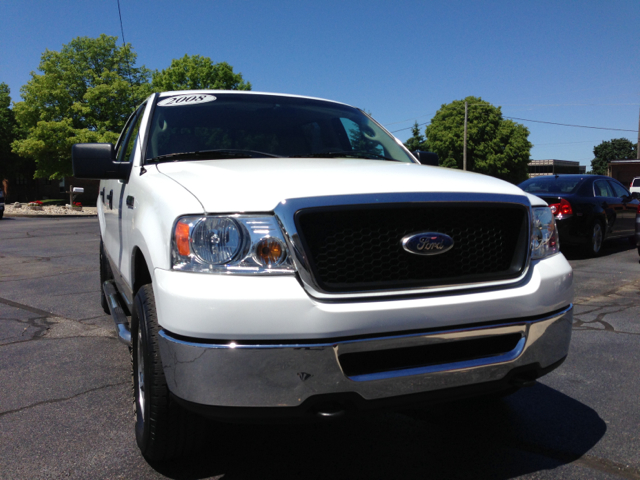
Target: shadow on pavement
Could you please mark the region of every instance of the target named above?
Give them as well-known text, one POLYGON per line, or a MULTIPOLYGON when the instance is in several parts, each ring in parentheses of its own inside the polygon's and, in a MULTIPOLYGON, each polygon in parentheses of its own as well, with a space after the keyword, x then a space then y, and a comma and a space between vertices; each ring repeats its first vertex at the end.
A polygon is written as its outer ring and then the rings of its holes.
POLYGON ((606 424, 593 409, 547 386, 539 384, 501 400, 470 400, 401 413, 382 413, 367 417, 328 423, 288 426, 212 425, 212 431, 201 453, 182 461, 153 467, 160 473, 174 479, 196 479, 223 476, 224 480, 263 478, 294 479, 304 478, 347 479, 372 478, 427 478, 434 479, 469 478, 506 479, 571 463, 589 451, 605 434, 606 424))
MULTIPOLYGON (((618 253, 637 249, 637 247, 630 241, 626 239, 616 239, 614 240, 606 241, 602 246, 600 257, 606 257, 618 253)), ((574 246, 563 246, 561 241, 561 251, 568 260, 578 260, 590 258, 578 247, 574 246)))

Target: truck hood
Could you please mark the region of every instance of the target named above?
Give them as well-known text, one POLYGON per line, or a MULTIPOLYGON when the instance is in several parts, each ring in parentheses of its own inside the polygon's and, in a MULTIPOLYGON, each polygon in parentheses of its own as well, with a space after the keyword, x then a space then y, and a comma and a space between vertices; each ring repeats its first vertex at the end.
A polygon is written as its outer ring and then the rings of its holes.
POLYGON ((333 158, 329 159, 313 158, 251 158, 245 159, 171 162, 157 165, 159 172, 171 178, 193 194, 203 206, 205 212, 214 213, 270 212, 283 200, 297 198, 340 195, 405 192, 445 192, 490 193, 527 196, 522 190, 511 184, 492 177, 451 169, 387 161, 333 158))

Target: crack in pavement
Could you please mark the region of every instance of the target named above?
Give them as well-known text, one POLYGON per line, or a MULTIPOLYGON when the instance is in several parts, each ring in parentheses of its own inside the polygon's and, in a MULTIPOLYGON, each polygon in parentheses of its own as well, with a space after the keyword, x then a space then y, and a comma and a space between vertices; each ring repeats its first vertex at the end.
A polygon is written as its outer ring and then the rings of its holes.
POLYGON ((131 383, 127 380, 127 381, 110 384, 105 385, 84 391, 68 397, 48 400, 37 402, 33 404, 15 409, 2 412, 0 412, 0 418, 13 413, 16 413, 39 406, 58 403, 66 401, 97 391, 113 387, 127 384, 131 383))
POLYGON ((52 312, 47 311, 43 310, 23 304, 9 300, 8 299, 0 298, 0 303, 9 306, 34 313, 43 317, 56 316, 61 318, 65 318, 59 315, 56 315, 52 312))
MULTIPOLYGON (((25 319, 2 319, 6 321, 16 321, 20 323, 29 325, 25 328, 20 335, 21 338, 30 327, 34 327, 35 331, 31 337, 27 339, 22 339, 15 341, 0 344, 0 348, 18 343, 24 343, 42 338, 55 322, 48 320, 49 316, 40 316, 38 317, 33 317, 25 319)), ((13 338, 10 336, 6 338, 13 338)))
MULTIPOLYGON (((83 321, 102 317, 96 316, 77 320, 69 318, 6 299, 0 298, 0 304, 4 304, 15 308, 20 309, 34 313, 39 316, 25 319, 14 319, 23 324, 27 324, 36 329, 30 339, 21 339, 0 344, 0 348, 19 343, 24 343, 32 341, 98 337, 111 338, 115 338, 115 334, 111 329, 98 325, 85 324, 83 321)), ((22 333, 21 336, 28 330, 28 326, 22 333)))
POLYGON ((61 297, 73 295, 94 294, 98 294, 99 292, 99 287, 97 287, 92 290, 83 292, 79 291, 74 292, 51 295, 51 297, 61 297))
POLYGON ((585 455, 574 462, 583 466, 606 473, 612 474, 626 479, 635 480, 640 480, 640 469, 627 465, 620 464, 607 459, 602 458, 589 455, 585 455))
POLYGON ((617 330, 608 322, 603 319, 610 314, 620 313, 635 307, 636 305, 621 306, 613 304, 606 304, 604 305, 600 305, 590 310, 579 313, 574 315, 573 329, 580 331, 605 331, 618 334, 625 335, 640 336, 640 333, 617 330), (614 308, 619 307, 618 309, 607 312, 602 312, 598 314, 594 320, 587 321, 581 320, 577 317, 594 313, 606 308, 614 308), (597 328, 588 325, 596 325, 601 324, 603 328, 597 328))
MULTIPOLYGON (((51 260, 66 258, 89 257, 94 257, 96 253, 92 252, 88 252, 86 253, 82 253, 70 255, 52 256, 45 256, 23 257, 18 257, 10 256, 14 259, 11 261, 1 263, 3 267, 18 265, 31 264, 35 264, 41 262, 51 262, 51 260)), ((0 259, 8 257, 5 255, 0 255, 0 259)))
POLYGON ((611 460, 586 454, 581 456, 563 451, 550 448, 543 446, 520 441, 516 441, 515 445, 500 442, 502 445, 528 453, 543 456, 552 460, 558 461, 564 464, 577 464, 587 468, 618 476, 622 478, 633 480, 640 480, 640 468, 618 463, 611 460))
POLYGON ((40 274, 25 276, 16 279, 8 280, 4 280, 0 276, 0 283, 20 282, 21 281, 39 279, 57 277, 73 274, 81 272, 86 272, 87 270, 85 267, 84 269, 72 270, 73 271, 58 272, 51 275, 42 275, 40 274))
POLYGON ((4 238, 0 238, 3 242, 9 240, 17 240, 32 239, 36 239, 46 237, 77 236, 88 236, 98 238, 98 234, 92 234, 84 232, 80 234, 78 232, 70 233, 59 233, 53 234, 46 231, 44 229, 42 234, 37 234, 42 230, 36 230, 35 233, 29 233, 29 231, 25 231, 25 236, 12 237, 4 238))

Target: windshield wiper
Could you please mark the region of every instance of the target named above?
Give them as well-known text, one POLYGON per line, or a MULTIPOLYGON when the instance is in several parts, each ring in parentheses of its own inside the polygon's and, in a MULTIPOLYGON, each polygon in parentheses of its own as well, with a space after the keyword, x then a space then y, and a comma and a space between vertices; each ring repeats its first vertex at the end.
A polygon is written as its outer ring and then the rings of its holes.
POLYGON ((189 152, 180 152, 158 156, 147 160, 148 163, 158 163, 170 161, 176 161, 180 159, 200 160, 213 159, 245 158, 266 157, 280 158, 280 156, 264 152, 252 150, 234 149, 216 149, 212 150, 205 150, 189 152))
POLYGON ((401 161, 396 159, 372 152, 362 151, 356 151, 349 150, 345 151, 335 151, 331 152, 317 153, 296 156, 302 158, 325 158, 346 157, 350 157, 370 159, 381 159, 391 161, 401 161))

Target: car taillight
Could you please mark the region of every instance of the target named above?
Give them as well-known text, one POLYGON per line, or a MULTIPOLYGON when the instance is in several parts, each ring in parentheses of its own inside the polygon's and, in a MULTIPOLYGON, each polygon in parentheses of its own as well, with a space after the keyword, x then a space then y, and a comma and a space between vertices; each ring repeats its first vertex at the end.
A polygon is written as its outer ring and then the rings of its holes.
POLYGON ((637 213, 640 214, 640 204, 638 204, 637 207, 637 213))
POLYGON ((559 203, 553 204, 548 205, 555 216, 563 216, 572 215, 573 213, 571 205, 566 199, 562 198, 559 203))

